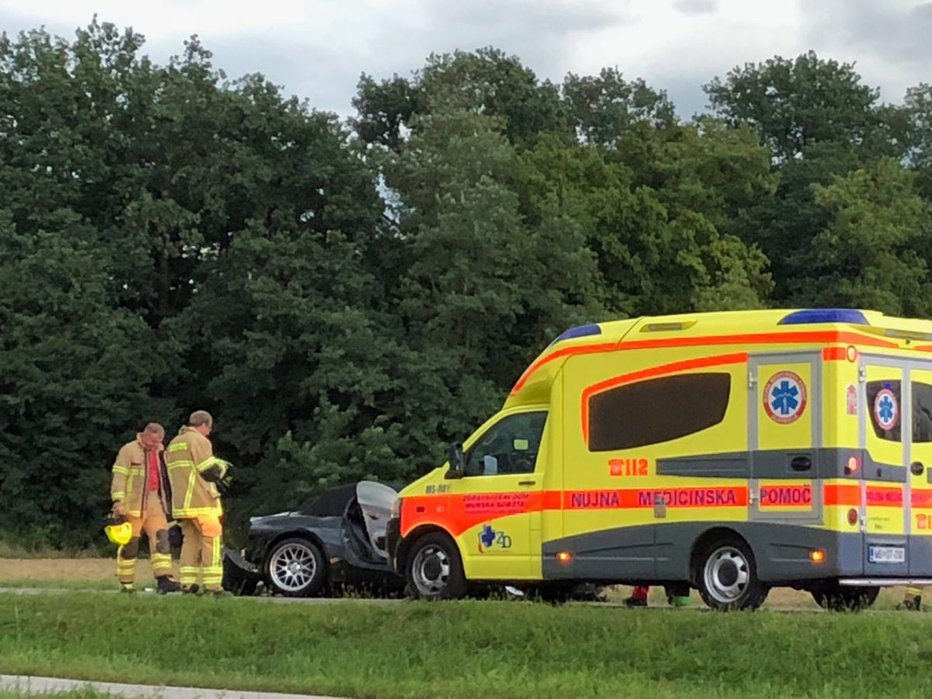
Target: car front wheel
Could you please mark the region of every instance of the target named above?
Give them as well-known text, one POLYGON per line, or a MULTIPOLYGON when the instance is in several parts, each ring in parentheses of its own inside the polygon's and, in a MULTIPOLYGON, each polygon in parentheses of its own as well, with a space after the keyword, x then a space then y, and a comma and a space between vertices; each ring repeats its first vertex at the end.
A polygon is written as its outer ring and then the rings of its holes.
POLYGON ((322 553, 317 545, 305 539, 299 538, 290 538, 276 543, 268 555, 266 568, 269 583, 273 592, 290 597, 309 597, 318 594, 325 584, 327 577, 326 564, 322 553))

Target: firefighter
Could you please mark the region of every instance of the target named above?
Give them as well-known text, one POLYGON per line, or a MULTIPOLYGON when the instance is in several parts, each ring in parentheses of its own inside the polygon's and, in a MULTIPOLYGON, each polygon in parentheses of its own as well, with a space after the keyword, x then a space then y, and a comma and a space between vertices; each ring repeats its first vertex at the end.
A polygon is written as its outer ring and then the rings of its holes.
POLYGON ((895 607, 899 610, 914 611, 921 611, 921 605, 922 587, 908 586, 907 585, 904 600, 895 607))
POLYGON ((131 538, 117 551, 117 566, 118 578, 123 592, 134 592, 136 562, 139 552, 140 536, 144 532, 148 538, 151 566, 157 582, 157 591, 162 594, 179 591, 180 586, 172 577, 168 524, 170 506, 167 480, 162 459, 164 428, 156 423, 149 423, 137 437, 120 449, 112 468, 111 495, 114 517, 129 523, 132 529, 131 538))
POLYGON ((195 593, 202 590, 220 597, 227 594, 222 589, 222 535, 220 495, 216 485, 226 475, 228 464, 214 456, 209 437, 214 420, 208 412, 199 409, 191 414, 188 423, 168 445, 165 458, 172 489, 172 509, 174 517, 180 521, 183 537, 180 572, 182 593, 195 593))

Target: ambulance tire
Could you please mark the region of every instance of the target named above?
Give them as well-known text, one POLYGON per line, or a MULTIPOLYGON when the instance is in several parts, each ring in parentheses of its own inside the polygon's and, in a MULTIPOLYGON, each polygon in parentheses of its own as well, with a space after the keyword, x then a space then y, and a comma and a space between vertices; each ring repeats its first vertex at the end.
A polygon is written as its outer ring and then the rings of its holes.
POLYGON ((813 590, 811 594, 818 605, 824 609, 830 611, 845 612, 843 611, 857 612, 872 607, 879 593, 879 587, 850 587, 834 586, 828 589, 813 590))
POLYGON ((420 537, 413 542, 406 558, 405 573, 408 596, 430 601, 462 598, 469 590, 457 545, 446 534, 439 532, 430 532, 420 537))
POLYGON ((760 581, 757 575, 755 558, 750 548, 744 540, 736 536, 721 536, 702 549, 696 560, 696 585, 700 595, 707 606, 717 611, 754 610, 762 605, 770 589, 760 581))

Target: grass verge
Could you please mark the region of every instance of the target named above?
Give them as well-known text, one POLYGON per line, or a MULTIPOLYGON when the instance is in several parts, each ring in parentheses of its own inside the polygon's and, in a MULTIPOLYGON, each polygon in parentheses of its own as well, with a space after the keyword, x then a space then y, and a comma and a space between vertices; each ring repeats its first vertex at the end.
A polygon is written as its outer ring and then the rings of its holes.
MULTIPOLYGON (((0 579, 0 588, 22 588, 48 590, 91 591, 117 591, 118 583, 114 580, 89 580, 13 578, 11 579, 0 579)), ((150 581, 149 586, 155 586, 150 581)))
MULTIPOLYGON (((41 697, 50 697, 76 699, 105 699, 112 698, 112 695, 90 689, 81 689, 69 691, 41 693, 41 697)), ((0 690, 0 699, 15 699, 34 698, 38 694, 15 691, 10 691, 0 690)))
POLYGON ((932 635, 927 633, 928 616, 870 612, 858 615, 769 612, 722 614, 698 610, 634 610, 576 605, 560 607, 515 602, 278 604, 249 599, 153 598, 77 593, 72 595, 0 596, 0 673, 50 675, 92 680, 326 694, 350 697, 533 697, 557 695, 619 697, 774 697, 924 696, 932 692, 932 674, 916 671, 932 660, 932 635))

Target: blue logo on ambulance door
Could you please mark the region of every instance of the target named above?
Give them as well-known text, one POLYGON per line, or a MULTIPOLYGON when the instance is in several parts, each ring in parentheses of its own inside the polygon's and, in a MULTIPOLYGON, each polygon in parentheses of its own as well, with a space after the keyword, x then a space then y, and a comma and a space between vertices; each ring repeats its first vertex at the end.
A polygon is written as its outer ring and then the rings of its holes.
POLYGON ((807 392, 805 384, 800 376, 790 371, 779 371, 772 376, 765 386, 763 394, 763 404, 765 411, 770 419, 780 424, 788 424, 797 420, 804 412, 807 402, 807 392))
POLYGON ((897 425, 899 418, 899 412, 897 396, 891 388, 884 388, 879 391, 875 397, 873 407, 874 417, 878 427, 883 430, 888 431, 892 429, 897 425))

